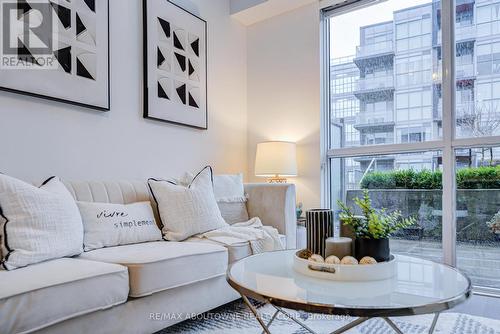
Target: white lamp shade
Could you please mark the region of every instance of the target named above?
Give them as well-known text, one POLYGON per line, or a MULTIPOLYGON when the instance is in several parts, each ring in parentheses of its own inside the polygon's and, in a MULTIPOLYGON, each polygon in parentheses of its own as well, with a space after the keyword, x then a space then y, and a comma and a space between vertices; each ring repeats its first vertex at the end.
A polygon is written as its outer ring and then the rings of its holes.
POLYGON ((297 176, 296 144, 289 142, 279 142, 275 141, 273 142, 264 142, 257 145, 257 149, 255 167, 255 175, 264 177, 283 176, 281 177, 297 176))

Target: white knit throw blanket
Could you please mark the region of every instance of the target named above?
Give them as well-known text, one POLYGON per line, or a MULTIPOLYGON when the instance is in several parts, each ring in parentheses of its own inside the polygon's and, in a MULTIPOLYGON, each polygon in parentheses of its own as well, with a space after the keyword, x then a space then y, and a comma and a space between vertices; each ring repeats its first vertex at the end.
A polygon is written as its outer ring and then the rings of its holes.
POLYGON ((211 231, 198 235, 198 237, 208 239, 224 245, 231 245, 243 242, 248 242, 251 248, 253 254, 257 254, 268 251, 283 250, 278 231, 276 228, 268 226, 264 226, 259 218, 255 217, 246 222, 238 223, 226 227, 211 231))

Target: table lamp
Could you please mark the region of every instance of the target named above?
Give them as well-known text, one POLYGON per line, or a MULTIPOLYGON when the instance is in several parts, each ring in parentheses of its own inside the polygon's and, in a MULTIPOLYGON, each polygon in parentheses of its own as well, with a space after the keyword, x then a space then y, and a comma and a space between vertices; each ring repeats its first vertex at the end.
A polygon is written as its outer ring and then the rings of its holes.
POLYGON ((275 141, 270 141, 257 144, 256 160, 255 163, 255 176, 267 177, 269 183, 287 183, 287 177, 297 176, 296 144, 291 142, 275 141))

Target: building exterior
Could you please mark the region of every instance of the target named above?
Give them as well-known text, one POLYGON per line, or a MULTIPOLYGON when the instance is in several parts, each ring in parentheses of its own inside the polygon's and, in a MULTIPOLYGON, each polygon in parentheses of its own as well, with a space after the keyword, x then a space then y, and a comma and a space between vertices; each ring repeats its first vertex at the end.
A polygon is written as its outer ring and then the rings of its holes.
MULTIPOLYGON (((331 63, 331 108, 332 144, 343 147, 367 145, 421 142, 440 138, 442 134, 441 68, 442 61, 441 50, 440 2, 434 2, 393 12, 393 21, 360 27, 360 43, 352 57, 333 59, 331 63)), ((456 0, 456 112, 457 124, 456 133, 458 137, 493 135, 500 133, 500 1, 482 0, 456 0)), ((365 157, 346 159, 344 164, 347 189, 355 189, 364 175, 371 170, 386 170, 412 168, 416 170, 437 168, 441 163, 440 151, 392 156, 365 157)), ((477 166, 482 159, 466 150, 457 152, 458 166, 477 166)))

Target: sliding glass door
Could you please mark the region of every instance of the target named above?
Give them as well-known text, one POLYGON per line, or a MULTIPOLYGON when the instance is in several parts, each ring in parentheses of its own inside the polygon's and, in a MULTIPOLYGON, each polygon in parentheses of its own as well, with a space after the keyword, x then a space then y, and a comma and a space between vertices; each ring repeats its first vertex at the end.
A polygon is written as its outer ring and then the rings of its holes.
POLYGON ((429 0, 389 0, 385 1, 352 1, 326 9, 323 13, 323 41, 324 45, 323 80, 325 86, 323 92, 324 202, 338 212, 337 200, 349 203, 367 189, 374 204, 379 208, 398 209, 406 216, 414 216, 416 223, 394 235, 391 240, 392 251, 427 258, 459 267, 470 274, 475 285, 500 290, 500 1, 482 0, 435 1, 429 0))

